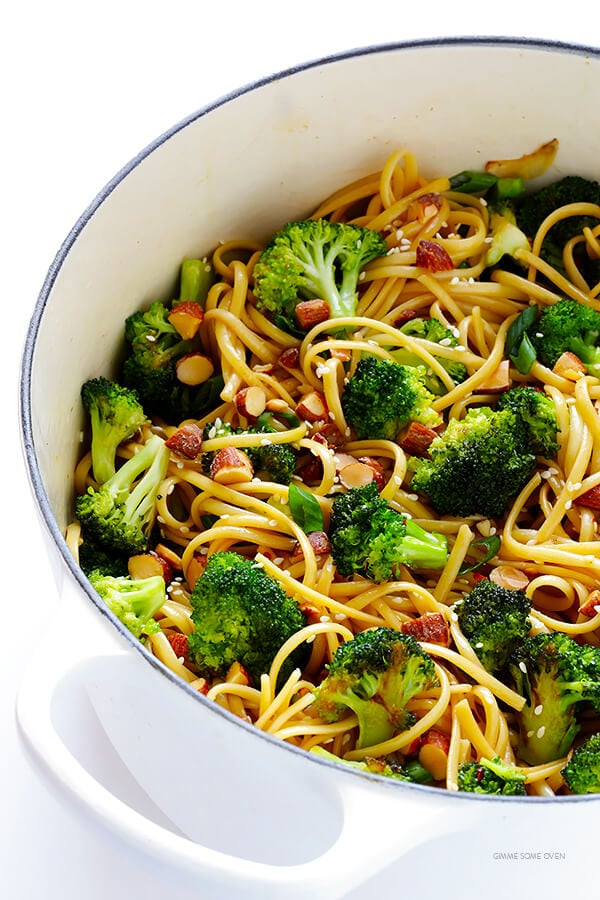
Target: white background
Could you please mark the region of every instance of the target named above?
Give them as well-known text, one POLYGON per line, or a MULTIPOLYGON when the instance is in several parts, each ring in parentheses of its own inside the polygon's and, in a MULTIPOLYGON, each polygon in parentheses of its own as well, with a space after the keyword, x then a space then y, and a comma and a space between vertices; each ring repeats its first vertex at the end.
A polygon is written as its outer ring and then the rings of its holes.
MULTIPOLYGON (((75 809, 41 777, 25 755, 14 723, 14 700, 22 672, 45 633, 59 599, 36 518, 21 457, 17 396, 20 355, 29 318, 52 258, 78 216, 115 172, 154 138, 197 109, 241 85, 308 60, 361 46, 445 35, 503 35, 553 39, 589 45, 600 45, 600 25, 590 20, 590 1, 554 5, 506 0, 502 4, 418 3, 384 0, 375 3, 328 0, 187 2, 176 0, 160 3, 105 0, 96 4, 59 0, 42 4, 13 0, 0 20, 1 154, 2 273, 1 354, 4 431, 0 446, 2 473, 0 629, 0 896, 6 900, 93 900, 195 896, 174 883, 172 874, 141 859, 75 809)), ((451 885, 438 885, 444 896, 453 896, 451 885)))

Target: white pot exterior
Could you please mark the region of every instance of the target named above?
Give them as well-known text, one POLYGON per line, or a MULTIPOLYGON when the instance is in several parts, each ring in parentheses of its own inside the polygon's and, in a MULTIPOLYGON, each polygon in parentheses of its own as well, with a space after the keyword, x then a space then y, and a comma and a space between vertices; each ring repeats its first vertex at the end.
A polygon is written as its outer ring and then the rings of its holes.
POLYGON ((59 554, 68 594, 67 620, 98 632, 98 653, 69 659, 68 646, 58 665, 48 653, 45 700, 35 699, 31 681, 25 683, 20 706, 21 723, 40 757, 49 762, 58 778, 111 827, 175 865, 196 869, 208 883, 226 885, 234 896, 338 896, 423 840, 416 828, 401 824, 408 814, 423 820, 426 837, 469 830, 487 864, 495 851, 562 852, 555 834, 589 834, 598 811, 594 797, 546 801, 456 797, 439 791, 388 784, 313 760, 251 730, 178 683, 97 605, 95 597, 72 562, 61 535, 72 514, 73 469, 80 452, 80 386, 88 377, 112 373, 126 315, 146 303, 171 294, 183 256, 208 254, 218 241, 241 236, 264 238, 284 222, 308 213, 333 189, 380 167, 394 149, 404 146, 414 152, 424 173, 448 173, 482 166, 488 158, 516 157, 555 137, 561 145, 552 178, 572 172, 599 178, 598 136, 594 113, 600 89, 600 57, 598 51, 507 39, 456 39, 370 49, 315 63, 243 90, 192 116, 156 142, 113 179, 75 226, 52 266, 33 318, 23 362, 22 407, 25 453, 41 516, 59 554), (58 706, 71 678, 79 678, 111 741, 137 780, 187 840, 115 800, 76 761, 52 719, 49 708, 58 706), (211 773, 209 789, 198 789, 197 804, 224 813, 210 835, 184 810, 194 788, 166 797, 154 775, 158 761, 185 744, 211 773), (281 802, 295 804, 317 823, 313 844, 296 851, 303 829, 286 831, 281 802), (240 808, 239 830, 228 828, 241 792, 240 759, 254 783, 240 808), (381 822, 365 841, 362 824, 378 808, 381 822), (157 728, 152 708, 178 727, 157 728), (129 748, 140 745, 154 747, 141 761, 129 748), (276 861, 300 868, 283 875, 276 861))

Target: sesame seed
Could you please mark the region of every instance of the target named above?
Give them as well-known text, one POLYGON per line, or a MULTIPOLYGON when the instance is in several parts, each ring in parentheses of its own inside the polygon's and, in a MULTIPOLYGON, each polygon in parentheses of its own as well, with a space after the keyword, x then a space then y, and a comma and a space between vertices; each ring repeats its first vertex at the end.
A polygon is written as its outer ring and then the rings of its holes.
POLYGON ((359 275, 359 281, 363 281, 365 279, 366 275, 366 274, 363 270, 359 275))
POLYGON ((450 346, 452 342, 450 337, 445 337, 438 342, 440 346, 450 346))
POLYGON ((572 500, 568 500, 565 504, 565 509, 567 510, 571 509, 572 505, 572 500))
POLYGON ((314 642, 316 635, 313 634, 308 637, 307 637, 305 642, 308 644, 310 644, 314 642))
POLYGON ((536 733, 536 737, 539 739, 542 739, 545 733, 545 726, 540 726, 536 733))
POLYGON ((460 280, 458 276, 453 276, 450 282, 451 285, 455 285, 459 283, 460 280))
POLYGON ((479 641, 474 645, 476 649, 482 649, 484 645, 483 642, 479 641))
POLYGON ((396 239, 400 241, 403 238, 404 234, 402 229, 398 229, 396 232, 396 239))
POLYGON ((325 615, 324 615, 320 617, 319 621, 323 623, 327 623, 331 621, 331 619, 329 616, 325 615))
POLYGON ((150 342, 155 342, 156 340, 156 336, 152 334, 149 333, 145 335, 146 339, 150 342))
POLYGON ((527 731, 527 737, 529 738, 533 737, 534 733, 533 729, 532 731, 527 731))
POLYGON ((487 201, 484 199, 486 198, 479 198, 479 201, 482 206, 487 207, 487 201))
POLYGON ((346 615, 342 613, 336 613, 334 617, 335 621, 343 621, 346 617, 346 615))
POLYGON ((543 704, 539 704, 535 707, 534 711, 534 715, 538 716, 542 714, 543 708, 543 704))
POLYGON ((525 663, 522 661, 520 661, 518 665, 520 670, 525 674, 527 674, 527 669, 525 663))
POLYGON ((181 525, 178 530, 182 533, 189 533, 189 527, 185 525, 181 525))
POLYGON ((272 444, 272 442, 270 439, 264 438, 260 441, 261 446, 268 446, 272 444))

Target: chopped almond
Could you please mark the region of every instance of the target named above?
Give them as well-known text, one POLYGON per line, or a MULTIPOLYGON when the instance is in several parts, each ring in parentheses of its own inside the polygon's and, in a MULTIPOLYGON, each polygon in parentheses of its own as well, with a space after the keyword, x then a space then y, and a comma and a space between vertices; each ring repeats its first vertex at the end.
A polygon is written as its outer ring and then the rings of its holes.
POLYGON ((201 451, 203 437, 202 430, 196 423, 189 422, 181 426, 165 442, 168 448, 178 455, 191 460, 197 458, 201 451))
POLYGON ((589 618, 596 616, 600 610, 600 590, 593 590, 588 596, 585 602, 579 609, 580 614, 589 618))
POLYGON ((258 386, 248 386, 237 392, 234 399, 237 411, 242 416, 251 422, 255 421, 265 410, 267 401, 266 394, 262 387, 258 386))
POLYGON ((307 331, 316 325, 328 320, 330 317, 330 307, 328 301, 321 299, 311 299, 297 304, 295 308, 295 318, 300 329, 307 331))
POLYGON ((298 346, 294 346, 285 349, 278 358, 279 365, 287 369, 297 369, 299 365, 300 352, 298 346))
POLYGON ((345 437, 335 423, 331 422, 319 427, 318 431, 312 435, 312 439, 316 442, 334 449, 337 449, 343 446, 345 442, 345 437))
POLYGON ((410 204, 407 211, 407 216, 409 220, 416 220, 422 223, 434 217, 440 211, 442 204, 442 199, 440 194, 436 192, 428 192, 421 195, 410 204))
POLYGON ((394 321, 394 326, 398 328, 407 323, 407 322, 419 317, 419 314, 415 310, 411 309, 402 309, 404 310, 399 310, 394 321))
POLYGON ((176 376, 180 382, 189 386, 195 386, 205 383, 214 373, 214 365, 211 359, 202 353, 195 352, 184 355, 178 359, 175 366, 176 376))
MULTIPOLYGON (((316 556, 321 556, 329 554, 331 547, 329 538, 326 532, 322 531, 315 531, 307 533, 307 538, 316 556)), ((303 557, 303 553, 301 545, 297 543, 290 558, 295 559, 303 557)))
POLYGON ((298 473, 304 483, 311 484, 320 482, 323 476, 323 466, 321 460, 316 456, 312 456, 299 469, 298 473))
POLYGON ((552 371, 558 376, 572 381, 576 381, 587 374, 587 370, 580 358, 568 350, 560 356, 554 365, 552 371))
POLYGON ((484 381, 473 389, 477 392, 501 392, 508 389, 511 385, 510 368, 510 364, 509 360, 502 360, 497 368, 484 381))
POLYGON ((445 779, 446 775, 450 742, 449 737, 443 732, 432 728, 425 732, 422 738, 418 757, 421 764, 431 774, 435 781, 440 781, 445 779))
POLYGON ((328 418, 328 410, 324 395, 317 391, 311 391, 304 395, 297 405, 295 411, 298 416, 308 422, 315 422, 324 420, 328 418))
POLYGON ((200 304, 194 301, 183 301, 175 306, 168 315, 168 320, 173 326, 184 340, 190 340, 194 338, 198 332, 204 317, 204 312, 200 304))
POLYGON ((580 495, 576 499, 577 503, 596 510, 600 509, 600 485, 596 485, 580 495))
POLYGON ((499 586, 511 590, 519 590, 524 591, 529 583, 529 579, 523 571, 511 566, 505 565, 501 565, 491 570, 489 576, 490 580, 499 586))
POLYGON ((172 567, 169 561, 154 551, 148 551, 148 552, 131 556, 128 561, 128 570, 130 577, 134 580, 139 580, 150 577, 159 576, 163 577, 167 585, 171 582, 173 575, 172 567))
POLYGON ((441 271, 448 271, 454 269, 454 263, 445 249, 441 244, 428 240, 421 240, 417 246, 416 253, 416 263, 418 267, 423 268, 434 273, 441 271))
POLYGON ((428 457, 428 449, 433 440, 438 436, 437 432, 417 422, 411 422, 406 431, 400 438, 398 442, 401 448, 410 456, 423 457, 428 457))
POLYGON ((407 622, 403 623, 401 629, 403 633, 413 636, 416 640, 429 643, 435 643, 444 646, 449 646, 450 641, 448 625, 444 617, 441 613, 429 613, 407 622))
POLYGON ((184 665, 190 667, 189 648, 187 635, 177 632, 172 632, 167 635, 167 639, 178 659, 181 659, 184 665))
POLYGON ((210 468, 210 475, 213 480, 221 484, 246 483, 252 480, 254 473, 251 461, 247 454, 242 450, 231 445, 218 451, 213 458, 210 468))

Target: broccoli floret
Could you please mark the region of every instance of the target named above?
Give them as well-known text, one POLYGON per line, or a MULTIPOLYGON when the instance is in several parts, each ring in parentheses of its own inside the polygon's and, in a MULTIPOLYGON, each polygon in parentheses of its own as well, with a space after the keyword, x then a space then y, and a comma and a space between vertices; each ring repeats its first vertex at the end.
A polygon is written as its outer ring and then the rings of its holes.
POLYGON ((254 267, 254 293, 259 309, 293 322, 297 304, 303 300, 322 299, 329 303, 330 319, 356 315, 357 291, 359 275, 364 266, 373 259, 386 253, 387 247, 383 237, 376 231, 347 223, 331 222, 325 219, 289 222, 271 238, 254 267))
MULTIPOLYGON (((519 226, 532 240, 544 219, 558 208, 569 204, 582 202, 600 205, 600 183, 585 178, 578 175, 569 175, 524 196, 519 200, 517 208, 517 219, 519 226)), ((593 216, 574 215, 561 220, 551 227, 542 243, 541 254, 542 258, 562 272, 563 266, 562 258, 564 245, 573 237, 582 233, 584 226, 594 227, 598 225, 600 220, 593 216)), ((587 268, 591 262, 584 250, 577 259, 577 263, 585 277, 587 268)), ((596 272, 592 277, 592 284, 597 281, 596 272)))
POLYGON ((425 494, 438 513, 460 516, 481 515, 489 518, 502 515, 513 497, 522 489, 535 470, 536 456, 524 442, 514 413, 511 409, 495 410, 489 407, 470 408, 462 419, 452 418, 443 432, 428 446, 429 458, 412 461, 414 472, 410 490, 425 494))
POLYGON ((339 573, 345 577, 358 573, 377 583, 389 581, 395 577, 401 565, 422 569, 441 569, 445 565, 448 555, 447 541, 444 535, 427 532, 408 517, 394 510, 379 494, 375 484, 371 482, 363 487, 350 489, 333 497, 329 531, 332 555, 339 573))
POLYGON ((578 357, 592 376, 600 377, 600 312, 591 307, 568 298, 562 298, 554 304, 544 307, 539 318, 527 331, 538 358, 545 366, 552 368, 561 355, 566 352, 572 352, 578 357))
POLYGON ((420 783, 432 782, 432 776, 419 766, 419 770, 415 772, 413 766, 402 766, 393 759, 377 758, 368 756, 359 761, 347 760, 339 757, 320 746, 311 747, 310 752, 326 760, 346 765, 358 771, 390 778, 405 782, 420 783))
POLYGON ((87 491, 76 499, 76 515, 82 526, 85 539, 89 537, 93 543, 108 551, 114 551, 121 555, 130 555, 146 551, 149 545, 149 536, 155 520, 157 498, 160 484, 166 474, 169 458, 169 452, 163 440, 157 435, 153 434, 142 448, 121 466, 111 478, 97 489, 90 486, 87 491))
MULTIPOLYGON (((458 347, 458 339, 451 329, 447 328, 442 322, 434 317, 430 318, 415 317, 404 323, 399 329, 402 333, 435 343, 451 347, 458 347)), ((436 357, 438 361, 448 373, 456 385, 462 383, 468 376, 468 369, 463 363, 442 357, 436 357)), ((402 365, 423 367, 423 360, 416 354, 406 348, 391 351, 394 361, 402 365)), ((434 395, 444 395, 447 390, 440 378, 426 370, 419 375, 427 389, 434 395)), ((432 355, 437 356, 433 350, 432 355)))
POLYGON ((486 266, 491 267, 495 266, 506 256, 515 260, 520 267, 526 265, 518 258, 517 250, 531 250, 531 244, 529 239, 518 223, 516 213, 518 200, 524 193, 525 188, 523 178, 500 178, 486 193, 489 217, 489 234, 491 238, 485 259, 486 266))
POLYGON ((369 747, 390 739, 393 735, 410 727, 415 721, 414 715, 406 709, 408 702, 417 694, 438 685, 433 661, 414 637, 383 626, 361 632, 338 647, 329 666, 327 675, 316 690, 314 702, 311 707, 326 722, 336 722, 349 708, 358 716, 359 729, 358 748, 369 747))
POLYGON ((458 771, 458 790, 466 792, 510 796, 526 796, 525 781, 525 775, 514 766, 503 762, 498 756, 491 759, 482 758, 477 762, 468 762, 460 765, 458 771))
POLYGON ((347 422, 356 432, 358 439, 385 439, 394 440, 404 426, 414 420, 431 427, 439 425, 442 420, 441 415, 430 406, 435 398, 426 388, 420 376, 426 371, 424 367, 407 366, 373 356, 365 356, 360 359, 354 373, 347 383, 342 396, 342 409, 347 422))
POLYGON ((577 748, 573 752, 566 765, 562 770, 562 774, 570 791, 575 794, 600 793, 600 733, 595 733, 590 736, 577 748))
POLYGON ((499 398, 495 409, 500 410, 509 409, 515 414, 519 427, 522 431, 524 440, 534 454, 549 458, 554 458, 560 448, 556 438, 559 430, 556 408, 550 396, 530 386, 521 385, 503 392, 499 398))
POLYGON ((160 627, 153 617, 166 601, 165 581, 160 575, 134 580, 127 576, 111 576, 94 570, 88 577, 91 584, 108 607, 131 632, 137 638, 160 631, 160 627))
MULTIPOLYGON (((202 575, 197 579, 191 595, 192 617, 195 629, 188 637, 190 655, 197 667, 199 674, 207 678, 225 677, 230 666, 236 661, 244 666, 255 683, 259 683, 261 675, 268 672, 277 653, 286 640, 306 625, 305 617, 295 600, 286 595, 279 583, 267 575, 258 564, 232 551, 222 551, 210 555, 202 575)), ((279 683, 287 678, 295 667, 302 667, 306 656, 306 645, 301 645, 286 661, 281 670, 279 683)))
POLYGON ((568 635, 558 632, 535 634, 524 639, 513 652, 509 661, 509 667, 517 692, 526 698, 527 703, 518 714, 519 726, 518 755, 532 765, 543 764, 563 757, 569 750, 579 729, 578 714, 583 704, 589 703, 596 711, 600 711, 600 651, 592 646, 580 645, 568 635))
POLYGON ((78 549, 78 560, 80 568, 89 577, 90 573, 95 571, 104 575, 117 576, 126 575, 128 571, 128 556, 118 553, 113 550, 108 551, 86 536, 78 549))
POLYGON ((531 609, 531 601, 523 591, 507 589, 488 579, 482 579, 455 606, 461 630, 471 644, 483 666, 492 673, 497 673, 503 670, 511 653, 519 641, 527 636, 531 627, 529 616, 531 609))
POLYGON ((83 405, 90 417, 92 469, 95 480, 101 484, 114 475, 116 468, 116 454, 118 446, 125 440, 132 437, 148 420, 136 392, 104 377, 98 377, 87 381, 82 385, 81 394, 83 405))
POLYGON ((194 340, 184 340, 169 320, 170 306, 160 301, 154 301, 147 310, 134 313, 125 320, 125 333, 126 353, 122 366, 122 380, 126 386, 136 390, 144 407, 150 414, 162 417, 169 422, 178 422, 187 418, 198 418, 217 405, 224 382, 221 374, 216 374, 198 386, 187 386, 177 379, 176 364, 179 359, 198 348, 194 340))

